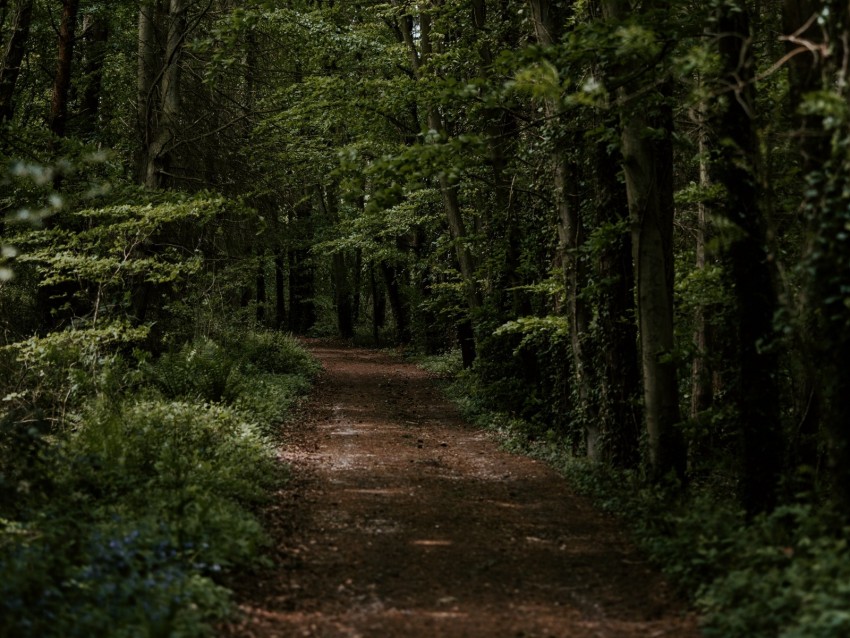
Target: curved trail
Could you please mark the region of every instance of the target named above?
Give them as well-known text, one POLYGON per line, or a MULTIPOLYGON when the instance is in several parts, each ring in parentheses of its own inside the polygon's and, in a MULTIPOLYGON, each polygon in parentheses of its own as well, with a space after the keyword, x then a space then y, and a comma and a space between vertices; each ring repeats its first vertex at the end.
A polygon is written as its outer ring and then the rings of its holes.
POLYGON ((294 479, 267 514, 276 536, 275 567, 233 583, 244 619, 223 629, 226 636, 288 636, 388 638, 484 637, 697 637, 696 623, 671 596, 664 583, 624 539, 614 521, 595 512, 584 499, 575 495, 561 477, 540 462, 502 452, 487 434, 464 424, 419 368, 374 351, 316 344, 310 348, 326 368, 307 407, 286 429, 288 442, 282 455, 293 467, 294 479))

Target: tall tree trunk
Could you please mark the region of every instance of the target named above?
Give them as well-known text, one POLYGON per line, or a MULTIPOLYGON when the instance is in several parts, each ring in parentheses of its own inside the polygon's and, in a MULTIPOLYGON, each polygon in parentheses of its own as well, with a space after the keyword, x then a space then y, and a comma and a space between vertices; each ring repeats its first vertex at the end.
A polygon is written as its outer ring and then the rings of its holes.
MULTIPOLYGON (((690 418, 697 421, 703 413, 710 408, 713 402, 713 394, 712 371, 709 362, 709 353, 711 349, 710 331, 707 323, 706 308, 701 304, 695 309, 694 320, 694 334, 693 338, 695 350, 691 372, 691 395, 690 418)), ((711 182, 709 172, 705 107, 701 104, 698 108, 698 126, 699 184, 703 193, 707 192, 711 182)), ((704 271, 706 267, 706 244, 708 233, 708 219, 706 202, 701 198, 697 206, 697 219, 695 257, 695 265, 698 271, 704 271)))
MULTIPOLYGON (((816 53, 809 50, 795 55, 789 59, 789 104, 799 143, 800 160, 803 177, 801 183, 806 184, 807 177, 821 171, 831 155, 829 134, 819 115, 803 115, 799 110, 805 94, 828 86, 827 66, 824 61, 823 33, 814 17, 821 15, 822 3, 816 0, 784 0, 783 5, 783 30, 787 36, 796 36, 815 46, 816 53)), ((814 469, 820 466, 820 433, 823 417, 823 373, 819 365, 816 344, 821 338, 808 302, 804 294, 800 302, 801 324, 797 332, 798 343, 801 354, 801 372, 797 375, 800 385, 797 398, 799 419, 797 429, 789 443, 790 461, 795 468, 808 468, 808 472, 798 473, 798 478, 806 477, 801 489, 811 489, 816 485, 814 469)), ((816 220, 810 215, 806 221, 810 238, 816 235, 816 220)), ((796 42, 787 41, 788 54, 800 45, 796 42)), ((809 238, 809 245, 804 246, 804 254, 811 254, 812 246, 809 238)), ((791 304, 792 300, 786 298, 785 303, 791 304)))
POLYGON ((280 246, 275 249, 274 263, 275 279, 275 328, 280 329, 284 328, 286 324, 285 285, 285 256, 284 251, 280 246))
POLYGON ((264 252, 258 252, 258 262, 256 278, 256 320, 259 325, 264 325, 266 321, 267 296, 266 285, 266 273, 265 271, 266 261, 264 252))
POLYGON ((337 323, 339 335, 344 339, 354 338, 354 318, 353 299, 350 275, 349 261, 344 253, 338 251, 332 255, 332 269, 335 307, 337 314, 337 323))
POLYGON ((363 258, 361 249, 357 248, 355 252, 354 268, 353 297, 353 309, 352 316, 354 327, 358 324, 360 319, 361 305, 361 299, 363 258))
POLYGON ((181 82, 182 70, 181 59, 187 27, 187 12, 188 0, 170 0, 167 42, 161 75, 160 92, 160 108, 156 131, 148 149, 145 185, 149 188, 165 188, 173 181, 171 173, 171 147, 178 132, 178 125, 181 112, 181 82))
MULTIPOLYGON (((331 275, 333 290, 334 305, 337 316, 337 326, 340 337, 344 339, 351 339, 354 335, 354 315, 350 260, 346 252, 338 250, 331 255, 331 275)), ((324 191, 321 186, 317 186, 317 197, 321 204, 326 217, 335 225, 339 220, 337 184, 331 183, 324 191)))
POLYGON ((395 320, 397 340, 399 344, 405 345, 411 343, 410 312, 407 299, 405 297, 399 277, 400 274, 398 269, 386 262, 381 262, 381 270, 390 306, 395 320))
MULTIPOLYGON (((484 196, 477 206, 479 215, 484 221, 484 232, 486 236, 504 238, 505 245, 502 250, 505 259, 501 264, 501 271, 493 280, 486 294, 501 296, 489 307, 497 307, 503 314, 507 309, 511 318, 530 313, 530 307, 521 290, 521 279, 518 273, 520 258, 521 239, 507 167, 507 154, 518 138, 518 130, 516 119, 502 108, 485 108, 482 112, 489 153, 489 162, 493 179, 492 205, 484 196), (510 294, 504 294, 503 290, 509 290, 510 294)), ((486 0, 471 0, 472 22, 478 37, 479 74, 487 83, 500 81, 493 74, 494 55, 489 39, 494 22, 489 16, 486 0)), ((502 42, 504 47, 512 49, 518 47, 518 38, 502 42)))
POLYGON ((71 82, 71 75, 74 51, 76 40, 76 28, 79 0, 62 0, 62 14, 59 32, 59 38, 57 62, 52 93, 49 126, 52 133, 58 138, 65 137, 68 115, 68 99, 71 82))
MULTIPOLYGON (((571 139, 557 141, 552 153, 554 194, 559 240, 559 256, 563 270, 567 302, 567 313, 571 336, 572 369, 578 401, 578 412, 584 425, 587 453, 591 459, 600 460, 603 454, 602 430, 598 414, 598 406, 594 405, 592 388, 593 382, 589 356, 586 350, 586 337, 589 321, 589 310, 581 295, 586 278, 578 258, 578 251, 584 242, 584 233, 580 218, 579 167, 569 152, 579 144, 578 135, 571 139)), ((550 0, 530 0, 531 11, 537 42, 544 47, 553 47, 557 42, 564 17, 550 0)), ((547 118, 553 120, 559 116, 561 108, 556 99, 547 98, 544 102, 544 112, 547 118)))
POLYGON ((384 294, 384 290, 378 283, 375 271, 378 268, 374 264, 369 269, 370 289, 372 300, 372 327, 374 344, 376 348, 381 346, 380 331, 385 326, 386 312, 386 300, 384 294))
POLYGON ((775 502, 783 455, 778 395, 776 353, 769 346, 773 338, 773 319, 777 304, 776 290, 768 260, 766 225, 760 206, 759 165, 759 147, 752 116, 755 106, 754 61, 748 10, 744 2, 724 2, 719 7, 717 28, 719 35, 718 46, 725 73, 724 86, 734 86, 734 95, 729 95, 720 106, 715 127, 718 137, 726 142, 716 148, 715 175, 725 189, 722 214, 742 231, 728 249, 728 260, 736 302, 738 368, 740 377, 735 398, 742 430, 743 460, 742 502, 750 514, 771 509, 775 502))
POLYGON ((11 35, 5 51, 0 70, 0 124, 11 119, 14 111, 14 95, 29 36, 32 19, 33 0, 23 0, 18 6, 11 23, 11 35))
MULTIPOLYGON (((475 315, 482 302, 476 281, 476 263, 467 243, 469 238, 458 197, 458 188, 443 171, 438 177, 438 182, 451 237, 454 241, 457 259, 463 283, 467 305, 471 316, 475 315)), ((419 24, 419 49, 414 34, 413 19, 409 15, 402 18, 400 28, 407 47, 414 75, 419 80, 423 79, 422 66, 433 54, 431 30, 431 16, 426 12, 421 12, 419 24)), ((427 126, 443 137, 446 133, 445 121, 435 106, 428 108, 427 119, 427 126)))
POLYGON ((289 329, 298 334, 305 334, 314 327, 317 318, 315 302, 315 266, 309 250, 313 235, 312 204, 309 195, 305 193, 302 201, 295 206, 295 211, 297 230, 293 243, 289 249, 289 329))
POLYGON ((139 184, 146 184, 146 179, 149 151, 156 123, 154 110, 156 68, 158 56, 156 30, 156 8, 154 0, 142 0, 139 10, 138 19, 137 58, 136 119, 137 142, 136 175, 139 184))
MULTIPOLYGON (((645 88, 629 81, 619 91, 621 114, 623 166, 632 227, 632 245, 637 297, 637 311, 643 381, 645 418, 648 437, 650 469, 653 480, 659 480, 672 473, 684 479, 686 451, 682 434, 678 426, 680 417, 676 367, 672 357, 674 348, 673 303, 673 156, 672 140, 673 128, 672 110, 669 105, 670 81, 658 81, 658 88, 644 94, 639 104, 628 95, 645 88), (650 108, 644 100, 655 100, 650 108), (651 140, 648 130, 657 132, 651 140)), ((605 0, 602 5, 606 18, 619 21, 629 16, 631 9, 626 0, 605 0)), ((643 11, 668 9, 667 0, 657 0, 644 5, 643 11)))
MULTIPOLYGON (((639 401, 641 380, 637 349, 638 335, 635 323, 634 274, 630 233, 624 231, 618 241, 603 248, 599 254, 594 275, 601 282, 606 282, 598 300, 598 319, 601 344, 597 351, 605 370, 596 375, 600 385, 599 416, 601 435, 606 444, 601 454, 605 461, 616 467, 633 468, 639 463, 639 443, 642 422, 639 401)), ((622 160, 618 153, 610 152, 608 142, 599 142, 596 147, 597 192, 595 197, 597 225, 612 224, 618 226, 629 219, 629 209, 626 191, 618 176, 610 167, 618 165, 622 160)))
MULTIPOLYGON (((803 132, 800 147, 803 157, 803 212, 808 227, 800 271, 804 275, 800 305, 800 337, 805 353, 806 388, 811 393, 798 438, 803 447, 795 462, 814 462, 816 433, 826 450, 832 499, 837 503, 846 520, 850 520, 850 370, 850 328, 847 321, 847 291, 850 287, 850 262, 846 231, 850 222, 847 205, 847 194, 850 189, 850 162, 847 158, 847 141, 850 137, 850 122, 847 117, 836 118, 822 114, 801 115, 798 122, 803 132)), ((786 2, 786 18, 790 23, 789 32, 796 26, 818 55, 800 55, 800 60, 792 69, 792 98, 802 102, 806 90, 821 90, 845 105, 850 99, 848 87, 850 47, 850 15, 845 4, 834 2, 812 4, 803 0, 794 3, 786 2), (818 21, 809 23, 812 9, 817 12, 818 21), (829 10, 829 20, 820 21, 825 8, 829 10)))
POLYGON ((80 104, 80 123, 78 129, 86 136, 92 135, 97 129, 97 120, 100 104, 103 77, 109 34, 109 26, 107 21, 103 16, 95 14, 87 14, 84 19, 82 36, 85 47, 85 53, 82 65, 85 81, 80 104))

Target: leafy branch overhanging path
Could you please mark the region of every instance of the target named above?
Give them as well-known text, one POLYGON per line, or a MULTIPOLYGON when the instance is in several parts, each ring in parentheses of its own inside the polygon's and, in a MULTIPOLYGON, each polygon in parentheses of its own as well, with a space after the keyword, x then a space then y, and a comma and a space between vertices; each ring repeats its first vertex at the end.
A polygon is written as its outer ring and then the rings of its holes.
POLYGON ((556 473, 537 461, 502 452, 489 435, 465 424, 419 368, 377 352, 315 343, 311 349, 326 368, 307 407, 287 428, 288 443, 282 453, 294 467, 294 477, 267 514, 276 533, 275 567, 234 584, 244 620, 222 629, 225 635, 263 638, 273 636, 358 637, 589 637, 699 636, 694 618, 684 613, 663 582, 624 539, 615 522, 595 512, 584 499, 576 496, 556 473))

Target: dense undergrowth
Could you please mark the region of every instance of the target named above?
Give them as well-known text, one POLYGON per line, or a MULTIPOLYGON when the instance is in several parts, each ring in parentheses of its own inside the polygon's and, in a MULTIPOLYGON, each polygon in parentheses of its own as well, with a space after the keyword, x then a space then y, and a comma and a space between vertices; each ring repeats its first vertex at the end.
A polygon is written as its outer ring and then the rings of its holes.
POLYGON ((474 371, 462 371, 457 352, 421 360, 422 365, 446 380, 446 391, 468 420, 498 433, 507 448, 542 459, 568 477, 575 488, 592 497, 597 505, 627 522, 638 545, 665 572, 701 615, 703 634, 708 638, 841 638, 850 635, 850 531, 827 505, 814 505, 804 496, 749 521, 733 495, 694 485, 685 491, 650 486, 634 472, 618 471, 573 455, 570 442, 512 414, 493 412, 488 392, 474 371))
POLYGON ((190 341, 156 358, 132 346, 145 337, 145 329, 116 324, 106 328, 53 333, 0 348, 3 399, 0 418, 0 637, 195 636, 209 633, 209 623, 228 612, 229 591, 220 584, 223 572, 259 560, 266 538, 255 512, 273 487, 286 479, 285 467, 275 459, 273 428, 307 389, 316 364, 292 337, 276 332, 232 331, 190 341))

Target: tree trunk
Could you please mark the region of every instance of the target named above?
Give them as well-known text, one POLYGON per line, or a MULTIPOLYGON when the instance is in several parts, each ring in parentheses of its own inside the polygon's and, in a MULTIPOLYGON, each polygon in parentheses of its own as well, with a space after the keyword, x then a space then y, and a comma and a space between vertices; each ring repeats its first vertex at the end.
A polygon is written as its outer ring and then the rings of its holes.
POLYGON ((755 104, 754 65, 748 9, 744 3, 729 3, 720 5, 718 16, 719 51, 725 73, 724 85, 735 86, 735 92, 721 104, 715 126, 718 137, 727 141, 716 148, 715 174, 725 189, 722 214, 742 231, 727 251, 736 302, 737 345, 739 381, 735 398, 742 430, 743 460, 742 502, 750 514, 771 509, 776 501, 776 491, 782 466, 783 450, 778 395, 776 353, 769 346, 773 338, 773 319, 777 304, 776 289, 768 261, 766 226, 760 206, 761 190, 759 186, 759 145, 751 115, 755 104))
POLYGON ((93 14, 87 14, 84 19, 83 32, 83 40, 85 44, 85 53, 82 65, 84 77, 84 86, 82 94, 79 114, 80 118, 80 123, 78 128, 84 136, 89 136, 97 131, 97 118, 99 110, 103 76, 109 33, 109 26, 104 17, 93 14))
POLYGON ((349 264, 345 254, 338 251, 332 255, 332 270, 334 294, 334 300, 337 316, 337 324, 340 337, 344 339, 351 339, 354 335, 354 316, 349 264))
POLYGON ((266 317, 267 295, 266 289, 265 255, 262 251, 258 255, 258 262, 256 278, 256 320, 259 326, 265 325, 266 317))
POLYGON ((375 272, 376 267, 374 265, 370 267, 369 275, 370 281, 370 288, 372 299, 372 327, 374 344, 376 348, 381 346, 380 331, 385 326, 385 303, 384 290, 378 284, 375 272))
POLYGON ((79 0, 62 0, 62 15, 59 32, 58 55, 51 100, 49 127, 55 137, 60 138, 65 136, 68 117, 68 99, 71 82, 71 74, 76 36, 76 28, 79 0))
MULTIPOLYGON (((573 139, 556 141, 552 154, 554 194, 559 240, 558 252, 564 276, 568 322, 570 327, 572 366, 579 419, 584 425, 588 458, 599 461, 603 455, 602 431, 598 411, 598 406, 594 405, 593 379, 588 354, 585 347, 589 318, 588 306, 580 294, 587 280, 577 253, 585 241, 580 215, 581 198, 579 191, 580 178, 578 164, 570 157, 570 151, 580 143, 576 134, 573 139)), ((553 47, 560 37, 560 25, 563 18, 549 0, 530 0, 531 11, 537 42, 544 47, 553 47)), ((556 99, 547 98, 544 102, 544 112, 547 118, 553 120, 558 117, 561 108, 556 99)))
POLYGON ((387 293, 388 298, 395 320, 396 326, 397 342, 402 345, 410 344, 411 340, 410 319, 410 312, 399 279, 399 273, 397 268, 385 262, 381 262, 381 269, 387 293))
POLYGON ((279 247, 275 249, 274 263, 275 277, 275 329, 282 329, 286 324, 285 287, 285 257, 283 249, 279 247))
MULTIPOLYGON (((691 371, 691 395, 690 418, 697 421, 701 414, 712 406, 713 400, 712 370, 708 359, 711 348, 710 334, 706 319, 706 308, 701 304, 695 309, 694 322, 694 334, 693 338, 695 351, 691 371)), ((701 190, 705 193, 710 186, 709 168, 707 154, 707 136, 704 105, 699 106, 698 126, 699 180, 701 190)), ((701 198, 697 207, 698 218, 696 231, 695 264, 698 271, 704 271, 706 267, 706 243, 708 231, 707 206, 701 198)))
POLYGON ((0 69, 0 124, 7 121, 11 120, 14 110, 14 94, 29 36, 32 19, 33 0, 24 0, 19 6, 12 19, 11 28, 11 34, 0 69))
POLYGON ((136 174, 138 184, 145 184, 150 146, 154 129, 156 125, 154 108, 153 110, 157 59, 156 8, 153 0, 143 0, 140 6, 138 17, 137 61, 136 118, 137 143, 136 174))
POLYGON ((359 323, 360 317, 362 278, 362 271, 363 265, 362 250, 358 247, 355 252, 353 292, 353 309, 352 316, 354 327, 359 323))
MULTIPOLYGON (((673 124, 672 111, 668 102, 671 89, 669 81, 659 82, 657 90, 646 92, 639 103, 627 104, 629 94, 644 88, 630 81, 620 89, 623 164, 632 230, 632 245, 637 297, 637 314, 643 376, 644 405, 649 451, 650 470, 653 480, 660 480, 672 473, 683 480, 685 473, 685 448, 682 434, 678 427, 680 416, 676 368, 674 360, 673 289, 673 153, 672 142, 673 124), (660 132, 660 136, 650 140, 646 131, 660 132), (656 101, 651 107, 644 100, 656 101)), ((629 4, 623 0, 605 0, 603 7, 607 19, 622 20, 630 14, 629 4)), ((658 0, 645 6, 644 11, 667 8, 667 0, 658 0)))
MULTIPOLYGON (((635 323, 634 274, 630 233, 624 231, 618 241, 603 248, 599 255, 594 276, 601 282, 606 282, 598 299, 598 319, 601 344, 598 348, 598 355, 605 369, 596 375, 600 385, 599 416, 601 436, 605 444, 602 454, 603 460, 616 467, 631 468, 638 466, 641 417, 639 402, 641 382, 637 348, 638 336, 635 323)), ((596 145, 597 193, 595 199, 597 225, 621 224, 630 218, 626 190, 611 167, 622 162, 619 153, 610 152, 606 141, 596 145)))
POLYGON ((173 181, 171 173, 171 147, 178 132, 178 125, 181 112, 181 58, 187 27, 187 0, 170 0, 168 32, 160 86, 160 111, 155 133, 147 152, 147 162, 145 178, 145 186, 153 189, 166 187, 173 181))
MULTIPOLYGON (((796 335, 801 355, 801 371, 796 375, 799 380, 797 403, 798 425, 789 443, 790 461, 794 468, 807 468, 808 472, 798 473, 798 479, 805 477, 801 490, 809 490, 815 487, 816 481, 815 469, 821 465, 820 432, 824 414, 823 373, 818 361, 817 344, 822 339, 813 316, 817 311, 810 307, 805 291, 799 301, 801 322, 796 335)), ((799 145, 803 185, 807 182, 806 177, 820 172, 831 155, 829 134, 818 115, 802 115, 799 110, 804 95, 829 85, 827 68, 821 55, 808 51, 794 55, 789 61, 789 104, 799 145)), ((786 35, 795 34, 818 47, 824 47, 823 32, 812 17, 821 13, 822 4, 814 0, 785 0, 783 4, 783 28, 786 35)), ((804 248, 804 255, 812 252, 811 238, 817 234, 817 221, 810 214, 807 220, 809 238, 804 248)), ((788 41, 787 48, 789 53, 799 45, 788 41)))
MULTIPOLYGON (((457 185, 452 184, 444 172, 438 176, 438 182, 451 237, 454 242, 459 267, 464 286, 465 295, 470 315, 474 315, 481 304, 481 299, 476 282, 476 266, 475 261, 467 243, 468 237, 458 197, 457 185)), ((431 38, 431 19, 428 13, 424 12, 420 14, 419 33, 419 41, 421 52, 417 49, 412 18, 406 17, 401 22, 401 31, 408 50, 414 75, 419 80, 423 79, 421 64, 427 61, 433 53, 431 38)), ((446 134, 445 123, 436 106, 428 109, 427 126, 442 136, 446 134)))
POLYGON ((311 203, 307 194, 295 208, 297 231, 294 243, 289 250, 289 329, 298 334, 306 334, 315 324, 317 316, 315 302, 315 267, 309 249, 312 240, 313 230, 311 203))
MULTIPOLYGON (((847 291, 850 287, 850 271, 846 233, 848 226, 847 192, 850 188, 850 165, 846 153, 847 141, 850 137, 850 124, 846 117, 834 118, 830 115, 812 114, 798 118, 802 134, 800 148, 803 158, 803 204, 807 233, 800 273, 804 274, 800 303, 800 338, 804 352, 804 411, 797 438, 801 447, 793 459, 799 464, 815 463, 818 443, 826 453, 832 498, 846 519, 850 520, 850 373, 847 363, 850 358, 850 331, 847 320, 847 291)), ((846 6, 838 3, 789 2, 785 6, 787 30, 801 30, 815 12, 821 17, 825 8, 830 9, 829 20, 815 20, 802 35, 820 55, 801 54, 791 73, 791 98, 801 101, 806 91, 821 90, 845 105, 850 98, 847 84, 850 24, 846 6)))
MULTIPOLYGON (((354 315, 350 260, 344 251, 338 250, 331 255, 331 274, 334 304, 337 316, 337 326, 340 337, 344 339, 351 339, 354 335, 354 315)), ((317 187, 317 195, 327 219, 335 224, 339 222, 337 184, 331 183, 327 188, 317 187)))

